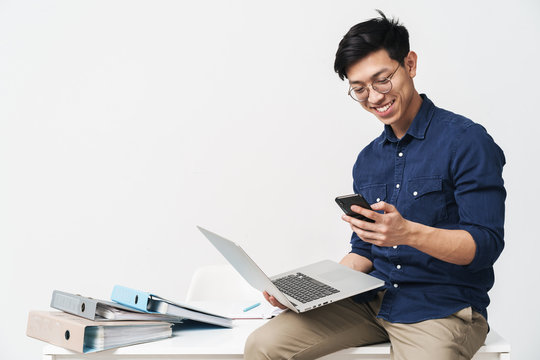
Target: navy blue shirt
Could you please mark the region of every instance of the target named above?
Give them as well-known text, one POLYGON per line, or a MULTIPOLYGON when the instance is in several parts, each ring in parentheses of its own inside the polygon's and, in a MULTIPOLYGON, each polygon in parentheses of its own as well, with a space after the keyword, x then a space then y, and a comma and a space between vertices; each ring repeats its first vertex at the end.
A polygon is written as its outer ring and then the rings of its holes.
MULTIPOLYGON (((423 99, 422 105, 406 134, 400 140, 395 136, 390 126, 386 126, 382 134, 361 151, 353 168, 354 192, 362 194, 370 203, 381 201, 393 204, 405 219, 442 229, 460 229, 470 232, 476 244, 476 255, 469 265, 461 266, 442 261, 408 246, 380 247, 364 242, 354 232, 351 240, 352 252, 364 256, 373 262, 374 269, 370 274, 385 281, 386 292, 378 316, 390 322, 409 323, 430 319, 443 318, 469 306, 487 318, 488 291, 494 284, 493 264, 504 248, 504 204, 506 193, 503 183, 502 172, 505 161, 504 154, 483 127, 464 117, 436 107, 425 95, 421 95, 423 99)), ((367 295, 356 297, 357 301, 366 301, 367 295)))

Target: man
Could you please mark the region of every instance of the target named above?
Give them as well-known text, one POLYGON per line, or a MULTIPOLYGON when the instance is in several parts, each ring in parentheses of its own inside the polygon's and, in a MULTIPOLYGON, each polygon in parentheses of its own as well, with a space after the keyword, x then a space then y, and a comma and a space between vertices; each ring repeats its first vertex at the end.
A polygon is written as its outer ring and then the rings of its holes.
MULTIPOLYGON (((373 211, 353 206, 351 210, 374 220, 374 224, 343 215, 353 231, 351 252, 342 259, 341 263, 354 269, 368 273, 385 281, 384 288, 299 314, 286 311, 251 334, 245 348, 245 359, 314 359, 344 348, 388 341, 392 342, 392 359, 433 360, 470 359, 483 344, 488 331, 486 308, 489 303, 488 291, 494 283, 493 264, 503 249, 504 202, 506 194, 501 173, 505 162, 504 154, 482 127, 468 119, 437 107, 425 96, 415 90, 413 79, 416 75, 417 55, 409 49, 408 33, 405 27, 378 12, 382 16, 353 26, 340 42, 335 61, 335 70, 342 79, 348 78, 350 86, 349 95, 384 124, 384 132, 360 152, 353 169, 354 192, 362 194, 372 205, 373 211)), ((264 295, 271 304, 284 308, 272 296, 264 295)))

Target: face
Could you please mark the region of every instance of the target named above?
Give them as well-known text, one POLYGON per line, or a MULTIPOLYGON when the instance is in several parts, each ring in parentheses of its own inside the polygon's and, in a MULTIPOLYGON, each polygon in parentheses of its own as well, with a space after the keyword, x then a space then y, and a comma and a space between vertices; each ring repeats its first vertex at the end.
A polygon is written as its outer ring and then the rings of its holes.
POLYGON ((404 135, 419 109, 422 101, 414 87, 413 79, 416 74, 416 53, 410 52, 405 59, 404 66, 399 66, 398 62, 390 58, 386 50, 383 49, 372 53, 351 66, 347 72, 347 77, 352 87, 368 87, 369 93, 368 99, 360 104, 369 112, 375 115, 381 122, 392 127, 396 136, 401 137, 404 135), (374 81, 382 80, 390 76, 397 66, 398 68, 391 78, 392 88, 387 94, 381 94, 373 90, 370 85, 374 81))

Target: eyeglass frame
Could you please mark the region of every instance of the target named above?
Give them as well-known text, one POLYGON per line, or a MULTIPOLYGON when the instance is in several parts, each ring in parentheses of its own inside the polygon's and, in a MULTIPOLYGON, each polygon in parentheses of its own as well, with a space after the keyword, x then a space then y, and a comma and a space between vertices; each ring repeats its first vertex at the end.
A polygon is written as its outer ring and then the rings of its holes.
POLYGON ((352 94, 352 91, 355 89, 351 84, 347 94, 355 101, 359 103, 362 103, 368 100, 370 95, 369 90, 370 92, 369 87, 370 88, 380 94, 386 94, 390 92, 392 90, 393 86, 391 80, 399 68, 402 64, 398 62, 398 65, 394 71, 388 76, 383 79, 372 81, 371 84, 366 85, 365 88, 367 90, 368 94, 365 100, 359 100, 355 98, 352 94), (384 82, 386 83, 387 80, 390 84, 390 88, 389 90, 385 92, 381 92, 379 91, 375 88, 373 86, 374 83, 379 82, 379 83, 384 82))

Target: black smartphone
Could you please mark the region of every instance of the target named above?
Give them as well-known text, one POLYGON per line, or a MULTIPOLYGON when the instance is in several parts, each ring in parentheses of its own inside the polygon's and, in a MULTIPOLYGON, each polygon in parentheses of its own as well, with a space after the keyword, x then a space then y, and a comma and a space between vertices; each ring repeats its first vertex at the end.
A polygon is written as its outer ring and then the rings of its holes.
POLYGON ((363 196, 359 194, 352 194, 348 195, 340 196, 335 199, 336 202, 345 213, 346 215, 365 221, 374 223, 375 221, 357 213, 351 211, 351 205, 357 205, 362 207, 368 209, 372 210, 369 204, 363 196))

